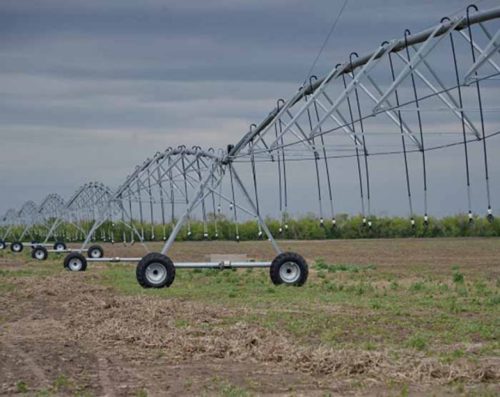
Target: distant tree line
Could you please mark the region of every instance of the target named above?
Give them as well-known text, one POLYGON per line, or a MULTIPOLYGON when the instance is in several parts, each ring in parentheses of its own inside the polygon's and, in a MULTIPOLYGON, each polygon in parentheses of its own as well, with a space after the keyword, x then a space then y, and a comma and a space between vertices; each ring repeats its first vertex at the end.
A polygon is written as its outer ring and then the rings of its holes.
MULTIPOLYGON (((325 219, 323 223, 314 215, 307 215, 297 218, 290 218, 284 223, 276 219, 266 218, 266 224, 275 238, 304 240, 317 239, 395 238, 422 237, 491 237, 500 236, 500 220, 496 218, 492 220, 477 216, 470 222, 466 214, 462 214, 440 218, 430 217, 426 224, 423 217, 416 217, 413 225, 407 217, 372 217, 364 222, 363 216, 350 216, 346 214, 339 214, 334 221, 325 219)), ((240 241, 256 240, 266 238, 264 233, 260 234, 260 230, 255 219, 236 224, 225 217, 211 214, 206 223, 200 220, 190 220, 178 235, 176 240, 236 240, 238 235, 240 241)), ((139 236, 132 232, 131 228, 120 222, 114 223, 107 221, 99 228, 93 237, 93 241, 113 241, 117 242, 139 240, 139 236)), ((146 240, 162 241, 168 237, 173 225, 150 224, 134 221, 134 225, 139 234, 146 240)), ((69 224, 60 224, 56 234, 49 240, 82 241, 85 234, 69 224)), ((24 239, 41 241, 46 237, 42 227, 34 227, 30 236, 24 239)), ((12 241, 21 234, 23 227, 16 227, 8 240, 12 241)), ((91 225, 91 221, 81 225, 82 229, 88 231, 91 225)))

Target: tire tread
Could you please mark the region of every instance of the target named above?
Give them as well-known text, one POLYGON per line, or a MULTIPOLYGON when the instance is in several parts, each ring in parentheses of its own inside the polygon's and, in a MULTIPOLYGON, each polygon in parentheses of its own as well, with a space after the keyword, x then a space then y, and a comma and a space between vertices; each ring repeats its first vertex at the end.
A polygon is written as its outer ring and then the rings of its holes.
POLYGON ((295 282, 290 285, 301 286, 307 281, 308 275, 308 267, 307 263, 304 258, 300 255, 292 252, 284 252, 275 257, 271 264, 270 271, 270 276, 271 280, 274 285, 280 285, 284 283, 279 274, 280 266, 287 262, 293 262, 299 265, 301 272, 300 278, 295 282))
POLYGON ((136 270, 136 278, 139 284, 144 288, 160 288, 169 287, 173 282, 175 278, 175 267, 171 259, 163 254, 157 253, 149 253, 141 259, 137 265, 136 270), (146 269, 151 262, 157 262, 163 264, 167 269, 167 276, 164 282, 159 285, 153 285, 147 280, 146 275, 146 269))
POLYGON ((76 257, 80 259, 82 262, 82 267, 80 271, 86 271, 87 265, 87 261, 85 257, 85 256, 78 252, 72 252, 67 255, 64 260, 64 268, 67 270, 71 270, 69 267, 69 261, 74 258, 76 257))

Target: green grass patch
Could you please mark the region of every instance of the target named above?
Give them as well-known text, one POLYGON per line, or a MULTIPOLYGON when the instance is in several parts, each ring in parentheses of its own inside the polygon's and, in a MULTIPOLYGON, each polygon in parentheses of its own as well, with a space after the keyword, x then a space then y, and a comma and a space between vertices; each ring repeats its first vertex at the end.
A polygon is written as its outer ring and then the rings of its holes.
MULTIPOLYGON (((312 278, 301 288, 281 286, 274 286, 269 279, 268 272, 263 270, 223 270, 177 270, 175 283, 168 289, 143 289, 137 284, 132 266, 109 264, 102 272, 100 282, 123 293, 152 295, 161 298, 177 298, 233 308, 238 314, 228 319, 227 324, 242 321, 257 324, 272 330, 280 330, 296 338, 299 343, 360 348, 367 345, 372 349, 385 346, 423 350, 433 355, 433 347, 451 345, 459 343, 493 343, 498 337, 500 312, 498 303, 499 289, 495 282, 485 278, 476 280, 475 284, 463 282, 455 283, 445 275, 432 278, 424 278, 407 283, 403 280, 394 280, 388 283, 386 274, 375 272, 368 273, 364 271, 354 278, 344 277, 352 272, 346 271, 341 280, 336 280, 338 272, 330 272, 320 264, 324 277, 312 278)), ((175 325, 182 328, 190 325, 180 319, 175 325)))
POLYGON ((318 276, 320 271, 326 271, 332 273, 338 272, 342 272, 357 273, 363 271, 374 270, 376 269, 375 265, 366 265, 364 266, 348 264, 329 264, 325 262, 322 258, 317 258, 314 264, 314 268, 318 270, 318 276))

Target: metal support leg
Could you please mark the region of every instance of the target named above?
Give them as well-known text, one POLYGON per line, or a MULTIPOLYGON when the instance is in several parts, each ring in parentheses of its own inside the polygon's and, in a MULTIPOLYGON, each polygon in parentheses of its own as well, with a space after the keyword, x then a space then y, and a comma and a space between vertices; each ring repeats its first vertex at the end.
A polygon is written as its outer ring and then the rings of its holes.
POLYGON ((177 222, 174 228, 170 234, 168 238, 161 251, 161 252, 165 256, 175 241, 176 237, 182 228, 184 224, 189 218, 191 212, 201 200, 203 200, 205 195, 204 193, 207 186, 213 177, 216 170, 214 167, 205 178, 200 185, 196 193, 189 203, 185 211, 181 217, 177 222))
POLYGON ((228 166, 232 168, 233 174, 237 183, 240 187, 246 198, 249 204, 255 213, 260 224, 262 228, 268 237, 273 247, 277 254, 283 253, 282 252, 278 245, 267 226, 259 214, 257 212, 256 204, 252 201, 251 197, 242 182, 238 174, 234 168, 230 163, 228 166))

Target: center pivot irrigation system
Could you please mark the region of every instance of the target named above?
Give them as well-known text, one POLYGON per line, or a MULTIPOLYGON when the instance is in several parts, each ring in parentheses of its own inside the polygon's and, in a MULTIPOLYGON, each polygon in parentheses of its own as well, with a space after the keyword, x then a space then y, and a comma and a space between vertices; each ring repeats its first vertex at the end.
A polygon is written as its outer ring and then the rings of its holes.
MULTIPOLYGON (((87 251, 89 258, 99 258, 103 256, 104 252, 101 246, 97 245, 88 246, 89 242, 96 239, 96 234, 97 228, 92 227, 101 217, 105 216, 112 218, 110 202, 112 195, 111 189, 99 182, 91 182, 85 184, 78 188, 65 205, 61 206, 58 213, 52 218, 52 223, 47 233, 43 244, 37 244, 32 253, 32 257, 41 260, 45 260, 50 252, 80 252, 87 251), (65 233, 69 236, 73 234, 76 240, 76 235, 85 236, 85 243, 78 249, 67 249, 66 245, 60 241, 55 243, 53 251, 45 248, 49 239, 55 235, 58 229, 63 223, 66 227, 65 233)), ((112 231, 108 231, 101 228, 101 234, 100 239, 106 242, 108 234, 109 241, 113 242, 112 231)))
MULTIPOLYGON (((23 251, 25 245, 29 245, 33 247, 36 245, 43 246, 49 246, 53 244, 39 243, 36 241, 36 237, 41 235, 49 230, 52 220, 58 216, 60 210, 65 203, 60 196, 56 194, 49 194, 38 207, 33 201, 29 201, 25 202, 18 213, 14 210, 9 210, 1 220, 5 230, 0 239, 0 249, 5 249, 9 244, 12 251, 17 253, 23 251), (17 240, 10 243, 6 242, 7 237, 14 237, 14 229, 20 228, 20 234, 17 240), (24 237, 30 237, 32 242, 23 242, 24 237)), ((60 250, 63 244, 59 242, 55 242, 54 249, 60 250)))
POLYGON ((259 125, 252 124, 248 132, 235 144, 216 150, 181 146, 158 152, 135 169, 116 190, 112 191, 101 184, 93 183, 82 186, 66 203, 54 197, 50 208, 41 212, 33 203, 27 203, 19 213, 8 211, 0 225, 5 230, 2 245, 14 225, 24 225, 23 236, 41 223, 48 229, 44 242, 35 246, 33 257, 44 260, 48 253, 46 246, 62 223, 73 225, 73 233, 84 237, 80 250, 68 250, 61 244, 53 250, 70 251, 63 262, 66 269, 84 272, 89 262, 138 262, 135 274, 140 285, 147 288, 163 288, 173 284, 176 268, 269 268, 273 284, 304 285, 308 276, 308 264, 298 253, 282 252, 263 216, 263 206, 273 205, 281 220, 277 234, 287 236, 290 205, 298 196, 309 203, 316 201, 320 226, 337 228, 336 213, 341 179, 351 174, 350 184, 359 196, 363 228, 369 229, 373 227, 372 199, 377 159, 384 158, 395 163, 383 173, 394 170, 399 173, 407 202, 410 227, 430 227, 428 196, 438 195, 439 185, 430 183, 432 170, 440 167, 433 154, 453 151, 454 167, 463 170, 463 179, 457 182, 462 186, 470 224, 474 222, 473 197, 484 191, 484 214, 493 223, 489 151, 498 150, 498 141, 492 139, 500 134, 498 84, 500 73, 500 7, 481 12, 472 4, 463 16, 443 19, 430 29, 414 34, 405 29, 402 38, 383 42, 370 53, 360 56, 354 52, 342 63, 338 63, 324 78, 310 76, 290 100, 278 99, 276 106, 259 125), (194 219, 202 219, 204 240, 218 239, 222 219, 232 219, 234 240, 240 241, 238 221, 252 219, 257 223, 257 237, 267 237, 277 254, 273 261, 174 262, 166 255, 181 232, 188 238, 194 233, 191 226, 194 219), (140 242, 147 253, 142 257, 104 257, 100 246, 86 247, 97 238, 106 241, 140 242), (146 234, 153 240, 164 240, 161 252, 150 252, 146 243, 146 234), (81 254, 87 249, 88 258, 81 254))
POLYGON ((488 147, 491 138, 500 134, 498 111, 486 105, 499 101, 494 95, 500 71, 498 63, 500 44, 500 7, 482 13, 473 5, 468 7, 465 17, 444 18, 436 26, 415 34, 406 29, 402 38, 383 42, 371 53, 361 56, 353 52, 344 63, 339 63, 323 78, 310 77, 290 100, 277 100, 277 105, 259 125, 253 125, 240 141, 222 150, 180 147, 159 152, 139 166, 111 196, 107 209, 102 211, 87 235, 84 246, 92 234, 114 214, 119 213, 123 222, 130 225, 131 234, 144 243, 144 221, 148 221, 154 237, 154 225, 161 222, 165 242, 161 252, 134 258, 86 258, 75 251, 65 257, 65 267, 72 270, 85 270, 88 262, 137 262, 136 277, 141 286, 154 288, 169 287, 174 280, 176 268, 230 268, 269 267, 272 283, 279 284, 303 285, 308 275, 308 264, 299 254, 282 252, 261 214, 262 198, 269 200, 269 189, 261 188, 272 179, 278 193, 271 198, 279 205, 281 234, 287 231, 289 197, 297 192, 297 179, 303 192, 306 180, 312 183, 311 190, 317 198, 320 224, 324 227, 336 227, 334 199, 336 160, 351 159, 358 186, 364 227, 372 227, 370 171, 374 156, 397 156, 400 160, 409 209, 409 222, 416 227, 413 192, 417 174, 422 192, 422 211, 424 227, 428 227, 428 154, 437 150, 456 147, 461 148, 465 198, 468 206, 469 221, 473 223, 471 163, 482 163, 486 194, 485 215, 493 222, 490 189, 488 147), (177 236, 183 231, 191 235, 190 220, 200 216, 203 221, 203 238, 218 238, 218 221, 223 213, 232 218, 235 226, 234 237, 239 240, 238 219, 243 217, 256 219, 259 235, 266 235, 277 255, 271 262, 220 262, 174 263, 167 255, 177 236))
MULTIPOLYGON (((46 260, 49 253, 54 252, 60 253, 87 250, 89 257, 103 257, 103 249, 96 244, 87 248, 88 241, 97 239, 94 232, 90 237, 86 244, 79 248, 67 248, 65 241, 78 240, 86 237, 96 218, 109 208, 109 202, 111 195, 111 190, 103 184, 96 182, 90 182, 78 188, 66 203, 58 194, 49 194, 38 207, 33 201, 26 202, 19 212, 10 209, 1 220, 0 226, 3 230, 0 241, 0 249, 4 249, 9 245, 12 252, 18 253, 23 251, 25 245, 32 246, 32 258, 40 260, 46 260), (31 242, 22 242, 27 235, 32 238, 31 242), (11 242, 5 241, 10 237, 16 238, 11 242), (52 239, 55 243, 48 243, 52 239)), ((101 240, 106 241, 106 231, 101 227, 101 240)), ((109 241, 112 241, 112 236, 108 235, 109 241)))

